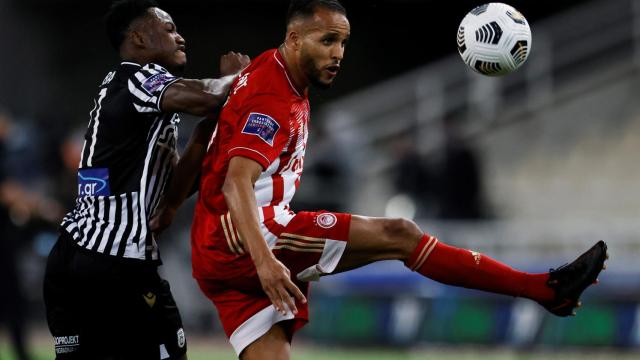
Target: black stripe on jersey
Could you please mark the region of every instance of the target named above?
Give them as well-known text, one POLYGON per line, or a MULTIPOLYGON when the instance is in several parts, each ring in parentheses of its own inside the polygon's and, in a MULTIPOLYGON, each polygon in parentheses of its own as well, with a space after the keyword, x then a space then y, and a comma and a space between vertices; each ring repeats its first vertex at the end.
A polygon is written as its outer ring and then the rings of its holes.
POLYGON ((99 216, 98 219, 98 229, 91 240, 94 243, 90 250, 96 251, 103 242, 103 238, 105 231, 111 220, 109 216, 110 202, 108 198, 102 197, 98 197, 99 216), (108 221, 104 221, 105 217, 108 221))
POLYGON ((133 217, 132 224, 132 232, 129 238, 126 239, 127 243, 131 242, 137 246, 140 240, 141 230, 141 219, 140 221, 141 213, 141 196, 139 192, 132 194, 132 213, 133 217))
POLYGON ((87 127, 88 130, 85 136, 85 140, 83 146, 81 157, 81 166, 86 166, 86 160, 89 156, 90 147, 92 142, 93 136, 93 132, 98 130, 94 128, 95 122, 95 118, 94 116, 97 110, 98 106, 98 97, 94 101, 94 108, 91 110, 89 115, 90 119, 89 123, 87 127))
POLYGON ((106 243, 103 252, 107 254, 111 253, 111 250, 116 237, 121 227, 125 226, 127 225, 122 223, 122 214, 123 210, 122 203, 122 198, 124 194, 113 197, 112 201, 113 217, 110 213, 110 223, 114 225, 110 232, 105 239, 106 243))
POLYGON ((146 197, 148 183, 147 179, 153 176, 153 172, 151 168, 153 163, 153 158, 157 156, 155 149, 160 130, 161 130, 163 122, 162 120, 164 116, 160 116, 156 120, 151 128, 149 134, 153 134, 147 142, 148 146, 145 158, 145 165, 142 174, 140 187, 140 191, 137 195, 138 204, 137 209, 137 227, 133 241, 134 243, 139 245, 139 242, 144 235, 145 241, 148 233, 148 225, 146 219, 149 214, 147 214, 146 197))
POLYGON ((93 166, 92 159, 97 141, 99 128, 102 103, 107 94, 108 90, 107 88, 102 88, 98 95, 97 100, 94 100, 96 105, 94 109, 90 114, 90 122, 83 147, 81 161, 81 167, 89 167, 93 166))
POLYGON ((125 229, 122 235, 118 240, 118 250, 116 256, 121 257, 123 256, 128 242, 131 236, 131 233, 133 226, 134 203, 133 194, 127 192, 126 196, 125 201, 123 208, 126 208, 126 212, 127 216, 125 229))
POLYGON ((164 184, 158 179, 162 179, 162 176, 165 171, 162 167, 163 162, 167 160, 169 153, 164 149, 160 149, 154 156, 155 159, 152 159, 153 169, 153 173, 149 177, 147 184, 147 192, 145 201, 147 213, 151 216, 151 211, 154 209, 153 204, 155 201, 156 197, 159 197, 159 194, 162 189, 158 189, 164 184))
POLYGON ((84 197, 82 202, 84 206, 80 209, 82 213, 86 213, 82 220, 85 220, 84 223, 79 223, 80 228, 80 234, 83 240, 79 244, 80 246, 85 247, 89 239, 87 232, 91 230, 94 227, 92 226, 94 217, 90 212, 93 207, 94 198, 88 197, 84 197))
MULTIPOLYGON (((148 214, 152 214, 152 212, 155 208, 172 169, 171 170, 174 155, 174 151, 166 146, 158 146, 153 158, 149 164, 153 164, 153 172, 148 176, 147 185, 146 208, 148 214), (165 165, 169 163, 169 167, 165 165)), ((176 137, 175 131, 171 126, 166 126, 158 141, 163 144, 164 144, 173 137, 176 137)))
POLYGON ((96 220, 100 218, 98 217, 99 207, 96 203, 96 198, 86 196, 89 201, 90 205, 87 209, 87 211, 93 211, 93 213, 87 216, 87 222, 83 225, 85 225, 84 230, 81 234, 83 237, 82 244, 81 242, 80 246, 87 248, 86 247, 90 246, 91 239, 96 231, 96 225, 97 227, 96 220))

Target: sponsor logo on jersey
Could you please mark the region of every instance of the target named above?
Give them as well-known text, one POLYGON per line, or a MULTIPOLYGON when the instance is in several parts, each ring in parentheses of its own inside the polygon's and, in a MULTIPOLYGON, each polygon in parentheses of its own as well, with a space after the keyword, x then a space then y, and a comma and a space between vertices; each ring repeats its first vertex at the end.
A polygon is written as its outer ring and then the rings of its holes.
POLYGON ((265 142, 271 146, 273 146, 273 141, 278 130, 280 126, 277 121, 268 115, 257 113, 250 113, 250 114, 244 127, 242 133, 255 135, 261 138, 265 142))
POLYGON ((80 343, 79 340, 79 335, 73 335, 71 336, 62 336, 54 337, 55 350, 56 354, 61 354, 68 353, 76 351, 80 343))
POLYGON ((78 172, 78 197, 89 196, 110 196, 109 177, 109 170, 106 168, 90 168, 86 169, 80 169, 78 172))
POLYGON ((143 294, 143 297, 148 306, 152 308, 154 305, 156 301, 156 296, 154 293, 150 292, 146 293, 148 294, 143 294))
POLYGON ((185 334, 183 328, 179 328, 181 329, 178 329, 177 334, 178 345, 181 349, 182 348, 185 346, 186 340, 185 334))
POLYGON ((248 77, 250 73, 251 72, 246 72, 248 73, 243 74, 238 80, 235 87, 234 86, 233 93, 234 95, 243 87, 247 86, 248 82, 248 77))
POLYGON ((142 85, 144 89, 151 93, 152 93, 169 81, 176 78, 171 76, 165 73, 158 73, 146 79, 142 85))
POLYGON ((317 214, 316 220, 317 221, 315 221, 317 225, 323 228, 328 229, 332 227, 337 223, 337 219, 335 215, 331 213, 323 213, 318 215, 317 214))

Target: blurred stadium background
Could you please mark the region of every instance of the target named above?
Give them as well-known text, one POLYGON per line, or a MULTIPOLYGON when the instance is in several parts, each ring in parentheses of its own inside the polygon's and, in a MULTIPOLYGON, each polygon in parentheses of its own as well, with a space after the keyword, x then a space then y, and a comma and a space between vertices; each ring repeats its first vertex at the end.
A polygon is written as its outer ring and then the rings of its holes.
MULTIPOLYGON (((293 209, 325 209, 370 215, 409 217, 446 242, 474 249, 528 271, 544 271, 570 261, 599 238, 609 242, 612 259, 598 286, 585 294, 585 306, 574 319, 552 318, 534 303, 442 286, 410 273, 398 263, 381 263, 321 280, 312 291, 312 321, 295 340, 297 359, 631 359, 640 357, 640 167, 636 166, 640 145, 640 71, 640 0, 610 0, 506 1, 522 12, 532 24, 533 44, 529 60, 520 71, 503 78, 485 78, 468 70, 455 52, 455 33, 462 16, 483 1, 377 0, 362 2, 345 0, 353 32, 341 73, 333 90, 312 94, 312 128, 305 175, 293 209)), ((73 201, 76 157, 96 84, 118 59, 107 43, 100 20, 110 1, 28 0, 0 0, 0 33, 4 35, 0 63, 0 142, 4 148, 0 201, 8 219, 0 237, 1 297, 0 359, 12 358, 10 320, 22 325, 30 352, 37 359, 52 359, 40 290, 45 258, 56 237, 56 222, 73 201), (18 288, 11 287, 13 264, 17 272, 18 288)), ((219 54, 232 49, 254 56, 281 43, 287 1, 166 1, 159 4, 171 13, 187 43, 190 77, 216 76, 219 54)), ((190 339, 191 359, 233 358, 213 309, 190 276, 189 226, 193 199, 180 212, 178 221, 162 241, 163 273, 170 281, 190 339)), ((184 118, 181 138, 186 142, 193 120, 184 118)))

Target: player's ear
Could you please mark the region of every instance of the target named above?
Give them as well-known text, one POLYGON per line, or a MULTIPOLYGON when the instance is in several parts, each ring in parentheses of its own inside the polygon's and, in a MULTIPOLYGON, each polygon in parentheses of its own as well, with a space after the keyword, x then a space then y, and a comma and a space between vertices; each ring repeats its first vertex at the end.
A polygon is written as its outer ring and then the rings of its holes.
POLYGON ((301 43, 301 39, 299 33, 295 30, 291 30, 287 32, 287 36, 285 40, 287 47, 291 48, 291 49, 296 51, 299 50, 301 43))
POLYGON ((137 30, 132 30, 127 33, 127 38, 128 36, 130 40, 133 45, 137 48, 144 48, 146 43, 146 39, 144 35, 141 31, 137 30))

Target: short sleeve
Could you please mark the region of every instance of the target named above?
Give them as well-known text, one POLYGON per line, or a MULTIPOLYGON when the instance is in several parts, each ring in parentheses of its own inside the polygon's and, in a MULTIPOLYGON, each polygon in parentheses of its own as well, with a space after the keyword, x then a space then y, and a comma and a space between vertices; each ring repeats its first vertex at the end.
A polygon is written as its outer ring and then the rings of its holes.
POLYGON ((152 113, 161 112, 160 105, 162 97, 167 87, 181 78, 176 77, 159 65, 151 63, 146 65, 133 74, 128 81, 128 89, 132 96, 133 100, 133 104, 137 112, 146 113, 152 113))
POLYGON ((242 114, 232 136, 228 152, 229 159, 235 156, 241 156, 249 158, 257 162, 265 169, 280 155, 290 140, 290 128, 289 121, 290 109, 287 101, 274 95, 258 95, 246 100, 243 109, 238 113, 242 114))

